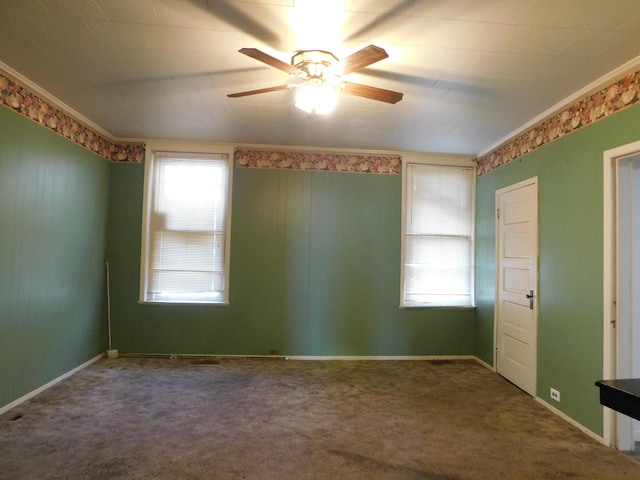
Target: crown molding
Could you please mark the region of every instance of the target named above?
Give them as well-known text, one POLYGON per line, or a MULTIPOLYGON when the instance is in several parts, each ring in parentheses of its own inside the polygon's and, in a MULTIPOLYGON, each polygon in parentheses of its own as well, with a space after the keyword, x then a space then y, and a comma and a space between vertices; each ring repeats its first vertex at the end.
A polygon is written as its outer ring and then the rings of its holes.
POLYGON ((94 153, 113 162, 129 162, 138 163, 143 161, 145 147, 143 143, 139 142, 124 141, 116 138, 74 110, 51 94, 5 64, 0 62, 0 105, 5 107, 23 116, 94 153))
POLYGON ((586 86, 553 106, 490 146, 479 152, 476 161, 478 165, 478 175, 481 175, 518 158, 529 152, 593 123, 634 105, 640 100, 640 55, 586 86))
POLYGON ((5 73, 15 81, 28 90, 32 92, 42 99, 46 99, 47 103, 63 111, 76 119, 84 125, 90 128, 105 137, 115 142, 115 137, 101 127, 97 125, 49 92, 38 85, 3 62, 0 62, 0 73, 5 73))

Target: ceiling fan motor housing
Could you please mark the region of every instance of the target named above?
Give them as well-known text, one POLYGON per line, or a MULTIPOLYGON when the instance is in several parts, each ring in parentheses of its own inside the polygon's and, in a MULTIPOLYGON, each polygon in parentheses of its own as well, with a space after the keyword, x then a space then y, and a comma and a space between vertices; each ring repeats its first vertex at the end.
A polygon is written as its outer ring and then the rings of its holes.
POLYGON ((318 50, 305 50, 297 52, 292 58, 291 62, 293 66, 306 73, 307 79, 315 78, 324 79, 326 70, 330 66, 338 62, 338 59, 332 54, 330 52, 318 50))

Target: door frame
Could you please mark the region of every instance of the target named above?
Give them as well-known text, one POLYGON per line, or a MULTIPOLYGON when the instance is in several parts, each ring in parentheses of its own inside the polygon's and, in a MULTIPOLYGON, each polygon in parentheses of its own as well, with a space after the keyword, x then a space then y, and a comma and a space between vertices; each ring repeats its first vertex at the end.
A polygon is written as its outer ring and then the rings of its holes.
MULTIPOLYGON (((620 163, 632 155, 640 153, 640 141, 603 151, 603 373, 603 379, 617 379, 618 364, 617 333, 616 324, 619 320, 617 300, 617 259, 618 255, 617 218, 618 213, 617 200, 617 175, 620 167, 620 163)), ((611 409, 603 407, 603 438, 605 445, 618 449, 619 437, 618 426, 619 422, 630 429, 632 422, 630 418, 617 413, 611 409)))
MULTIPOLYGON (((499 224, 497 216, 494 216, 495 226, 495 259, 494 264, 495 268, 494 291, 495 289, 494 302, 494 324, 493 347, 493 369, 497 374, 498 370, 498 356, 497 352, 498 338, 498 325, 499 283, 499 224)), ((539 219, 536 226, 537 231, 536 234, 536 279, 534 289, 535 294, 534 298, 535 324, 535 349, 536 353, 535 370, 535 390, 533 394, 533 398, 537 398, 537 381, 538 333, 538 303, 539 289, 538 285, 539 273, 539 219)), ((539 218, 539 189, 538 176, 535 176, 501 188, 495 191, 494 212, 497 212, 499 195, 522 188, 529 185, 536 184, 536 218, 539 218)))

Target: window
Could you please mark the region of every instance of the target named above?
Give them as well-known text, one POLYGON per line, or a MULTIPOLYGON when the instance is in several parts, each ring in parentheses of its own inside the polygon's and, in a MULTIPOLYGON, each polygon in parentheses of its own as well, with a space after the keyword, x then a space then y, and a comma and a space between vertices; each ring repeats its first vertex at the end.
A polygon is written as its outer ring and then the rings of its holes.
POLYGON ((474 305, 473 286, 473 209, 474 167, 431 165, 427 164, 407 163, 404 172, 403 261, 401 306, 416 306, 431 307, 453 306, 470 307, 474 305))
POLYGON ((228 298, 228 198, 229 168, 228 155, 152 151, 147 171, 146 200, 143 240, 141 302, 192 303, 226 303, 228 298))

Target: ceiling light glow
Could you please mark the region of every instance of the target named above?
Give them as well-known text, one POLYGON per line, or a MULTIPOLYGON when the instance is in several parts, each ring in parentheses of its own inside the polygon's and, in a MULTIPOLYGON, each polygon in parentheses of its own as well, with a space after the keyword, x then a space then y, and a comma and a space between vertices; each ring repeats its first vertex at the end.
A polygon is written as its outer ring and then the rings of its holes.
POLYGON ((296 93, 296 107, 310 114, 326 115, 334 109, 337 103, 338 93, 335 88, 327 84, 319 79, 313 79, 305 85, 299 88, 296 93), (315 80, 320 80, 319 82, 312 81, 315 80))
POLYGON ((348 8, 343 0, 297 0, 288 20, 295 37, 295 44, 298 49, 314 49, 321 48, 329 50, 340 49, 342 39, 342 27, 346 19, 348 8))

